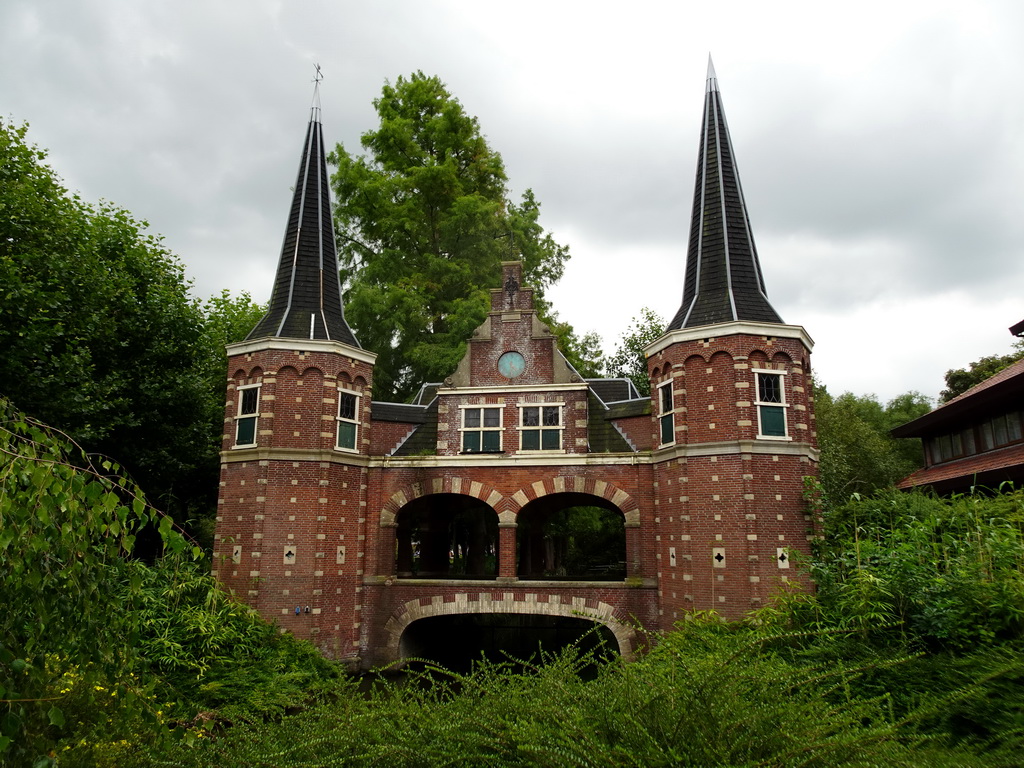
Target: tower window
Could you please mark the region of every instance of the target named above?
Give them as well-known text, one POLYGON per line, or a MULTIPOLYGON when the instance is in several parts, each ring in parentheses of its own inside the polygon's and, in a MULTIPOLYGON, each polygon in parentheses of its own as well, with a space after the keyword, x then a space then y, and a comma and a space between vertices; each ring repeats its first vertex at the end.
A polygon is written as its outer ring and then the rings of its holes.
POLYGON ((660 445, 669 445, 675 442, 673 409, 674 411, 673 384, 669 380, 658 388, 658 392, 660 439, 660 445))
POLYGON ((238 408, 235 420, 236 432, 235 447, 247 447, 256 445, 258 416, 259 412, 260 384, 238 387, 238 408))
POLYGON ((785 389, 784 391, 783 373, 774 372, 756 371, 756 404, 758 412, 758 437, 764 437, 787 438, 785 389))
POLYGON ((338 397, 337 433, 336 448, 343 450, 357 450, 358 422, 358 409, 359 397, 356 393, 344 390, 338 390, 338 397))
POLYGON ((502 420, 500 407, 472 407, 463 409, 462 448, 462 453, 493 453, 501 451, 501 436, 502 420))
POLYGON ((520 430, 521 450, 527 451, 540 450, 560 450, 562 446, 561 436, 563 427, 561 418, 562 404, 543 404, 539 405, 521 406, 521 426, 520 430))

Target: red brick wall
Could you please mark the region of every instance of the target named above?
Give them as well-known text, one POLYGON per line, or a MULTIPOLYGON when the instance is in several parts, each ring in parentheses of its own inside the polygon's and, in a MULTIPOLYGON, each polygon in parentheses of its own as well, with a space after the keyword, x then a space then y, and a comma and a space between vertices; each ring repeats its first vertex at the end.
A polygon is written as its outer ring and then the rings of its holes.
MULTIPOLYGON (((440 456, 383 460, 382 455, 407 434, 411 425, 369 421, 372 366, 339 353, 265 350, 231 358, 215 553, 217 576, 269 619, 319 645, 328 654, 369 665, 386 656, 389 633, 415 599, 451 612, 453 601, 505 600, 541 607, 550 600, 609 606, 616 617, 636 616, 650 630, 665 629, 692 610, 713 609, 734 618, 765 603, 782 579, 799 580, 797 567, 781 568, 778 550, 807 553, 810 524, 802 498, 801 476, 814 473, 813 414, 806 351, 798 340, 738 335, 674 344, 650 359, 653 384, 672 379, 675 385, 675 445, 636 455, 636 461, 608 464, 606 456, 586 454, 586 390, 571 389, 443 394, 439 416, 440 456), (537 498, 560 493, 590 494, 614 505, 625 515, 628 577, 625 583, 587 587, 516 580, 515 521, 520 510, 537 498), (416 583, 395 579, 395 519, 405 503, 435 492, 474 495, 499 515, 500 564, 496 581, 416 583), (563 454, 518 453, 519 402, 563 402, 563 454), (461 456, 459 405, 504 402, 504 455, 461 456), (790 441, 758 439, 753 367, 783 371, 790 441), (258 446, 233 449, 237 386, 262 383, 258 446), (334 450, 338 383, 361 394, 359 452, 334 450)), ((491 351, 473 358, 473 385, 507 383, 495 373, 496 356, 514 344, 536 366, 530 376, 553 371, 553 340, 526 338, 528 312, 501 324, 492 341, 474 343, 491 351)), ((650 416, 620 420, 620 424, 641 449, 658 444, 658 409, 650 416)))
MULTIPOLYGON (((786 580, 807 586, 807 580, 789 558, 809 555, 809 539, 813 534, 813 524, 802 496, 802 476, 816 474, 816 451, 813 433, 813 405, 808 377, 809 353, 798 339, 738 335, 685 342, 671 346, 649 359, 653 389, 671 378, 674 388, 676 446, 690 446, 685 456, 672 446, 655 451, 657 559, 662 610, 666 620, 678 620, 688 611, 714 609, 733 619, 763 605, 786 580), (757 368, 783 371, 789 440, 758 438, 754 372, 757 368)), ((657 445, 658 408, 656 399, 651 430, 657 445)))

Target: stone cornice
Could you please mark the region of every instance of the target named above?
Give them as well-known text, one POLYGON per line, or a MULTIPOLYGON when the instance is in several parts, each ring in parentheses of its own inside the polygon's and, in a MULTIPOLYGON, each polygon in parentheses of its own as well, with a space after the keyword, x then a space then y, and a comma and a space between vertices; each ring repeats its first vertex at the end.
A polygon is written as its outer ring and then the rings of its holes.
POLYGON ((656 464, 679 458, 747 454, 804 456, 813 461, 818 461, 819 450, 807 443, 795 442, 745 440, 676 445, 650 452, 624 453, 552 454, 502 454, 432 455, 403 457, 381 456, 368 456, 341 451, 313 449, 255 448, 234 449, 220 452, 222 463, 233 463, 251 461, 312 461, 373 468, 386 468, 553 467, 618 466, 656 464))
POLYGON ((650 462, 657 463, 678 458, 747 454, 805 456, 814 461, 818 461, 819 449, 805 442, 770 440, 741 440, 674 445, 652 452, 650 462))
POLYGON ((512 397, 520 393, 564 391, 574 391, 585 390, 590 387, 586 381, 578 383, 561 383, 518 385, 502 384, 504 385, 454 387, 450 386, 438 388, 437 395, 455 395, 500 394, 512 397))
POLYGON ((375 363, 377 355, 362 349, 336 341, 311 339, 300 339, 277 337, 265 337, 227 345, 226 350, 229 357, 238 355, 247 354, 268 350, 289 351, 300 353, 315 352, 342 355, 371 365, 375 363))
POLYGON ((705 339, 739 335, 797 339, 809 350, 813 350, 814 342, 802 326, 744 321, 737 321, 670 331, 643 349, 648 358, 674 344, 705 339))

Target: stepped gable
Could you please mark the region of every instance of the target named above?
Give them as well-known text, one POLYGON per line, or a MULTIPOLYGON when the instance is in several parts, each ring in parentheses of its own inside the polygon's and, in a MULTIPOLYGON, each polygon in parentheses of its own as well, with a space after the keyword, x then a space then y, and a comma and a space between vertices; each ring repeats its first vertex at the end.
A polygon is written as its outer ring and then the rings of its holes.
POLYGON ((277 337, 336 341, 359 348, 358 341, 345 320, 341 298, 341 291, 329 192, 329 180, 323 142, 318 91, 317 87, 301 158, 279 264, 268 311, 246 339, 277 337))
POLYGON ((708 72, 682 304, 666 330, 675 330, 736 321, 783 323, 768 300, 740 182, 715 71, 709 56, 708 72))

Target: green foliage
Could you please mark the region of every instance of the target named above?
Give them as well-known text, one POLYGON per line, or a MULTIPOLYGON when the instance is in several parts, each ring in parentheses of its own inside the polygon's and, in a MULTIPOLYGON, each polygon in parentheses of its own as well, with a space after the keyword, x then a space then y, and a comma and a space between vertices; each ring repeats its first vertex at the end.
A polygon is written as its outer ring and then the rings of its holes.
POLYGON ((818 601, 833 626, 899 624, 923 647, 958 651, 1024 638, 1024 494, 1018 492, 990 498, 978 495, 941 499, 922 494, 885 491, 872 497, 854 499, 827 515, 825 535, 812 570, 818 589, 818 601))
MULTIPOLYGON (((29 605, 26 612, 2 614, 5 661, 2 727, 19 731, 4 747, 12 761, 52 752, 63 766, 230 766, 433 765, 1012 766, 1018 763, 1024 713, 1021 647, 1024 611, 1024 493, 950 499, 886 492, 826 512, 824 539, 810 564, 818 594, 791 591, 744 623, 727 624, 712 614, 691 616, 635 663, 594 665, 594 659, 571 651, 537 665, 483 663, 466 676, 437 670, 360 691, 309 645, 283 635, 222 593, 198 565, 170 557, 152 567, 120 557, 131 528, 151 513, 126 481, 99 475, 51 434, 14 414, 4 438, 0 584, 5 604, 29 605), (78 560, 67 578, 46 559, 78 560), (169 728, 185 738, 168 742, 169 728), (93 538, 77 538, 82 525, 93 538), (12 653, 8 636, 22 646, 12 653)), ((584 517, 572 533, 602 532, 602 520, 584 517)), ((169 532, 170 548, 188 549, 169 532)))
POLYGON ((628 378, 632 380, 639 393, 646 396, 650 394, 650 382, 648 374, 647 359, 643 349, 664 334, 666 323, 662 317, 644 306, 639 317, 634 317, 629 326, 620 339, 612 356, 607 360, 608 375, 628 378))
POLYGON ((215 489, 220 425, 223 414, 223 377, 211 398, 203 311, 190 296, 181 266, 156 237, 144 233, 147 225, 109 203, 91 205, 68 193, 53 170, 45 164, 46 153, 26 143, 27 128, 0 122, 0 316, 0 391, 24 411, 59 428, 90 451, 115 457, 161 506, 183 522, 198 511, 212 510, 211 488, 215 489), (218 427, 215 440, 210 433, 215 423, 218 427))
POLYGON ((543 529, 545 538, 554 540, 558 562, 563 573, 577 577, 602 576, 620 579, 625 578, 625 565, 619 560, 625 557, 626 547, 622 515, 617 512, 594 506, 579 506, 562 509, 553 513, 545 520, 543 529))
POLYGON ((584 378, 597 378, 602 377, 605 365, 601 338, 596 332, 590 332, 581 336, 577 335, 573 327, 568 323, 559 319, 557 313, 551 311, 546 318, 547 323, 554 336, 558 339, 559 349, 577 372, 584 378))
MULTIPOLYGON (((332 179, 342 279, 346 287, 346 316, 363 346, 376 352, 375 394, 383 399, 404 401, 425 381, 439 381, 453 372, 465 351, 465 343, 489 310, 489 289, 499 286, 501 260, 522 258, 525 281, 537 291, 538 307, 544 311, 543 291, 561 277, 569 252, 539 225, 540 205, 528 189, 518 205, 507 199, 505 170, 500 155, 487 145, 476 118, 469 115, 438 78, 418 72, 385 85, 374 105, 381 122, 377 129, 363 134, 361 142, 368 155, 353 156, 340 144, 328 159, 338 167, 332 179)), ((569 325, 561 325, 563 351, 577 343, 569 325)))
POLYGON ((1024 339, 1014 342, 1012 353, 1005 355, 992 355, 983 357, 969 364, 967 369, 949 369, 945 375, 946 388, 940 393, 939 399, 941 403, 947 402, 1009 366, 1024 356, 1024 339))
POLYGON ((931 404, 921 393, 911 392, 898 396, 883 406, 874 395, 858 396, 848 392, 834 398, 823 386, 815 385, 815 411, 818 444, 821 451, 819 469, 823 494, 827 505, 839 504, 855 493, 866 494, 891 486, 922 465, 920 439, 899 440, 890 436, 890 430, 929 411, 931 404))
POLYGON ((0 615, 0 754, 23 759, 43 752, 42 746, 66 724, 61 705, 63 681, 70 672, 85 690, 117 690, 122 704, 140 696, 128 676, 135 665, 140 627, 133 609, 142 584, 124 557, 133 551, 139 529, 153 522, 169 550, 183 554, 189 546, 172 528, 171 521, 148 506, 139 489, 119 474, 119 468, 108 460, 96 467, 84 453, 47 428, 17 412, 7 400, 0 400, 0 604, 6 607, 0 615))
POLYGON ((905 718, 894 718, 886 696, 860 697, 849 687, 865 670, 834 662, 828 669, 813 669, 792 658, 790 650, 804 639, 795 635, 774 635, 755 628, 726 625, 711 614, 680 625, 638 663, 599 666, 594 680, 583 674, 590 660, 570 651, 524 672, 510 665, 480 664, 472 674, 460 675, 431 671, 430 676, 377 687, 364 700, 337 699, 277 722, 245 724, 170 761, 172 765, 413 766, 497 765, 548 766, 750 766, 983 765, 974 753, 920 737, 905 718))

